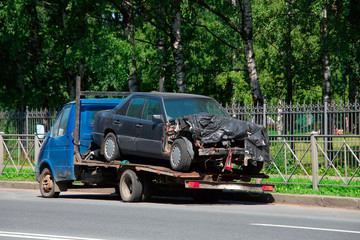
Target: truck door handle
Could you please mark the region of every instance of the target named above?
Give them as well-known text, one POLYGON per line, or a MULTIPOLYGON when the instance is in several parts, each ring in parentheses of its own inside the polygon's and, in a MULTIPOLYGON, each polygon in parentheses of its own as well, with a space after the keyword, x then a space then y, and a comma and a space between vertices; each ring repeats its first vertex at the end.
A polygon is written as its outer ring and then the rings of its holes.
POLYGON ((120 124, 121 123, 120 120, 114 120, 114 124, 120 124))
POLYGON ((141 128, 144 126, 141 124, 137 124, 136 127, 141 128))

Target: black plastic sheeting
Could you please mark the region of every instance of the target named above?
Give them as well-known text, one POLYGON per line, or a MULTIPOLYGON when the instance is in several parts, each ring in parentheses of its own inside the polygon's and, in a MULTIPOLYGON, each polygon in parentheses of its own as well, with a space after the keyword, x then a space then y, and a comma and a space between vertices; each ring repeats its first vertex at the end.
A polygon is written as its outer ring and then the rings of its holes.
POLYGON ((244 146, 257 161, 265 161, 270 162, 272 159, 269 154, 269 137, 265 127, 249 122, 243 121, 228 117, 223 117, 206 113, 201 113, 199 114, 189 115, 176 119, 174 123, 179 124, 181 130, 191 132, 194 140, 200 140, 201 143, 206 144, 217 143, 224 140, 246 140, 251 143, 244 146))

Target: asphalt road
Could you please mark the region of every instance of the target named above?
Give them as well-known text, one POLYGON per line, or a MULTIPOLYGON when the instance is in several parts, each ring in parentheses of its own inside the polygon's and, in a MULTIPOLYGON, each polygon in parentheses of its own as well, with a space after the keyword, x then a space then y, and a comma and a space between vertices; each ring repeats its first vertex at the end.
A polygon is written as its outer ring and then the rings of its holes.
POLYGON ((190 199, 168 198, 158 198, 149 203, 125 203, 118 201, 116 195, 75 193, 62 193, 58 199, 43 199, 38 191, 28 190, 0 189, 0 239, 4 240, 11 239, 124 239, 259 239, 281 239, 291 240, 320 239, 360 239, 360 211, 352 210, 306 207, 287 205, 263 204, 240 202, 222 202, 215 204, 204 204, 194 203, 190 199))

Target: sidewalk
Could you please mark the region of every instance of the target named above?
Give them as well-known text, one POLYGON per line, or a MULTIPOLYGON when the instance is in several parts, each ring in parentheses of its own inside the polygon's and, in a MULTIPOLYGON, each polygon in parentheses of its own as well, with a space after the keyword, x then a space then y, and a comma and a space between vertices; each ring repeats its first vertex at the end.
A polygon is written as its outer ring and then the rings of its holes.
MULTIPOLYGON (((298 205, 319 207, 336 208, 350 209, 355 210, 360 210, 360 198, 340 197, 329 196, 315 195, 297 195, 293 194, 267 193, 262 194, 258 193, 254 194, 245 192, 231 193, 226 193, 225 191, 224 196, 227 199, 238 199, 242 201, 257 202, 269 203, 282 204, 293 204, 298 205)), ((0 181, 0 188, 7 189, 20 189, 35 190, 39 190, 39 184, 36 182, 20 182, 0 181)), ((69 192, 77 192, 96 193, 109 194, 114 193, 114 188, 105 188, 81 189, 77 189, 69 189, 69 192)))

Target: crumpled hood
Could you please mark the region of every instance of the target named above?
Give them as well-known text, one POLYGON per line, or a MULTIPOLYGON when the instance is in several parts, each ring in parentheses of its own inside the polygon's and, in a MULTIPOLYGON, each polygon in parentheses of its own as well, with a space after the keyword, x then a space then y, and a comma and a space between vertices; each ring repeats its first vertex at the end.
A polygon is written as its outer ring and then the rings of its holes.
POLYGON ((204 144, 215 143, 225 140, 242 140, 246 139, 250 142, 257 148, 256 151, 261 150, 266 156, 264 156, 266 160, 270 160, 271 158, 269 154, 269 137, 265 127, 249 122, 243 121, 228 117, 223 117, 206 113, 202 113, 198 114, 190 115, 176 119, 175 122, 182 130, 186 130, 192 133, 193 138, 204 144))

